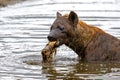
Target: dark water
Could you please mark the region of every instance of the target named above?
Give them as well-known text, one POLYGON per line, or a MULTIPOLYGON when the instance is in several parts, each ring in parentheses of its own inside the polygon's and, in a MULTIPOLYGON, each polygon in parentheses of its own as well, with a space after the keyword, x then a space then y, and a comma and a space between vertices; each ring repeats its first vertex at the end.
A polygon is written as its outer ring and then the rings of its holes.
POLYGON ((79 80, 83 79, 88 80, 94 79, 99 80, 120 80, 120 63, 111 62, 107 63, 94 63, 80 62, 77 60, 77 56, 73 51, 69 49, 65 46, 64 45, 59 48, 54 62, 53 64, 42 64, 41 62, 42 58, 40 53, 43 48, 47 42, 47 40, 46 36, 48 35, 50 26, 54 20, 57 11, 61 12, 62 14, 67 13, 69 13, 70 10, 74 10, 78 14, 80 19, 83 20, 89 24, 94 25, 117 37, 120 38, 120 7, 119 9, 120 4, 118 0, 65 0, 32 0, 28 1, 4 8, 0 9, 0 80, 56 80, 54 79, 61 80, 79 80))

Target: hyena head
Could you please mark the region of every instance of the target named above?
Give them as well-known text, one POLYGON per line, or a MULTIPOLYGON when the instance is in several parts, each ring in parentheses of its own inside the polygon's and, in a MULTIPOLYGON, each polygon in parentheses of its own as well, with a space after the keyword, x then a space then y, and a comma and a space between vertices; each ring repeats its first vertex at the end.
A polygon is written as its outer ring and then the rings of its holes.
POLYGON ((69 15, 65 15, 63 16, 58 12, 57 11, 57 16, 55 21, 53 23, 50 29, 50 32, 47 38, 48 38, 49 41, 58 41, 59 42, 58 46, 62 45, 63 44, 67 44, 70 38, 73 38, 72 34, 73 35, 75 31, 76 26, 77 28, 78 21, 78 17, 76 13, 72 11, 71 11, 69 15))

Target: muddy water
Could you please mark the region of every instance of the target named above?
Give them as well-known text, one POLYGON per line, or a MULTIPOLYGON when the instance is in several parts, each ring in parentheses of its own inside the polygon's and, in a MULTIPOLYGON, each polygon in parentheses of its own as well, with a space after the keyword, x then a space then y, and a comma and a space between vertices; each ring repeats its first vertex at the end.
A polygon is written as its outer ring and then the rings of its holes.
POLYGON ((56 80, 54 79, 61 80, 79 80, 83 79, 88 80, 92 79, 109 80, 119 80, 120 78, 120 64, 119 62, 99 63, 94 63, 80 62, 77 60, 77 56, 74 52, 63 45, 58 50, 54 63, 50 64, 42 64, 41 62, 42 58, 40 53, 42 48, 44 47, 47 42, 47 40, 46 36, 48 35, 50 26, 54 20, 56 12, 59 11, 64 14, 64 13, 68 13, 71 10, 75 10, 78 14, 80 19, 83 20, 89 24, 94 25, 117 37, 120 38, 120 7, 119 9, 120 4, 119 4, 118 0, 79 0, 75 1, 69 0, 30 0, 25 2, 4 8, 0 9, 0 80, 56 80))

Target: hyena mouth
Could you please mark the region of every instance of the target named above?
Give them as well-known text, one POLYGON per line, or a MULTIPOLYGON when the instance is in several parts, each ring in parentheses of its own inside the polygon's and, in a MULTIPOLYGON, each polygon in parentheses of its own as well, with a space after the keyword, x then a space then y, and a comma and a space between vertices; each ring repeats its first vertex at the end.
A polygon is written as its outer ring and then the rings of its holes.
POLYGON ((62 41, 63 40, 56 40, 56 42, 54 46, 55 48, 61 46, 63 44, 62 41))

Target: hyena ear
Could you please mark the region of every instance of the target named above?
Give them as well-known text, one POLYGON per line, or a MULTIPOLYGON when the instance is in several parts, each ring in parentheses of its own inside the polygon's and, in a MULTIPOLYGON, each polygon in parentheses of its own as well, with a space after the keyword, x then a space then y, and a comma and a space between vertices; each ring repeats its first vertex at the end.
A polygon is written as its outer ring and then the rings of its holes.
POLYGON ((73 11, 71 11, 68 18, 68 19, 71 23, 72 21, 73 27, 77 27, 78 22, 78 18, 77 14, 73 11))
POLYGON ((61 14, 58 12, 56 13, 57 17, 58 18, 62 17, 62 14, 61 14))

